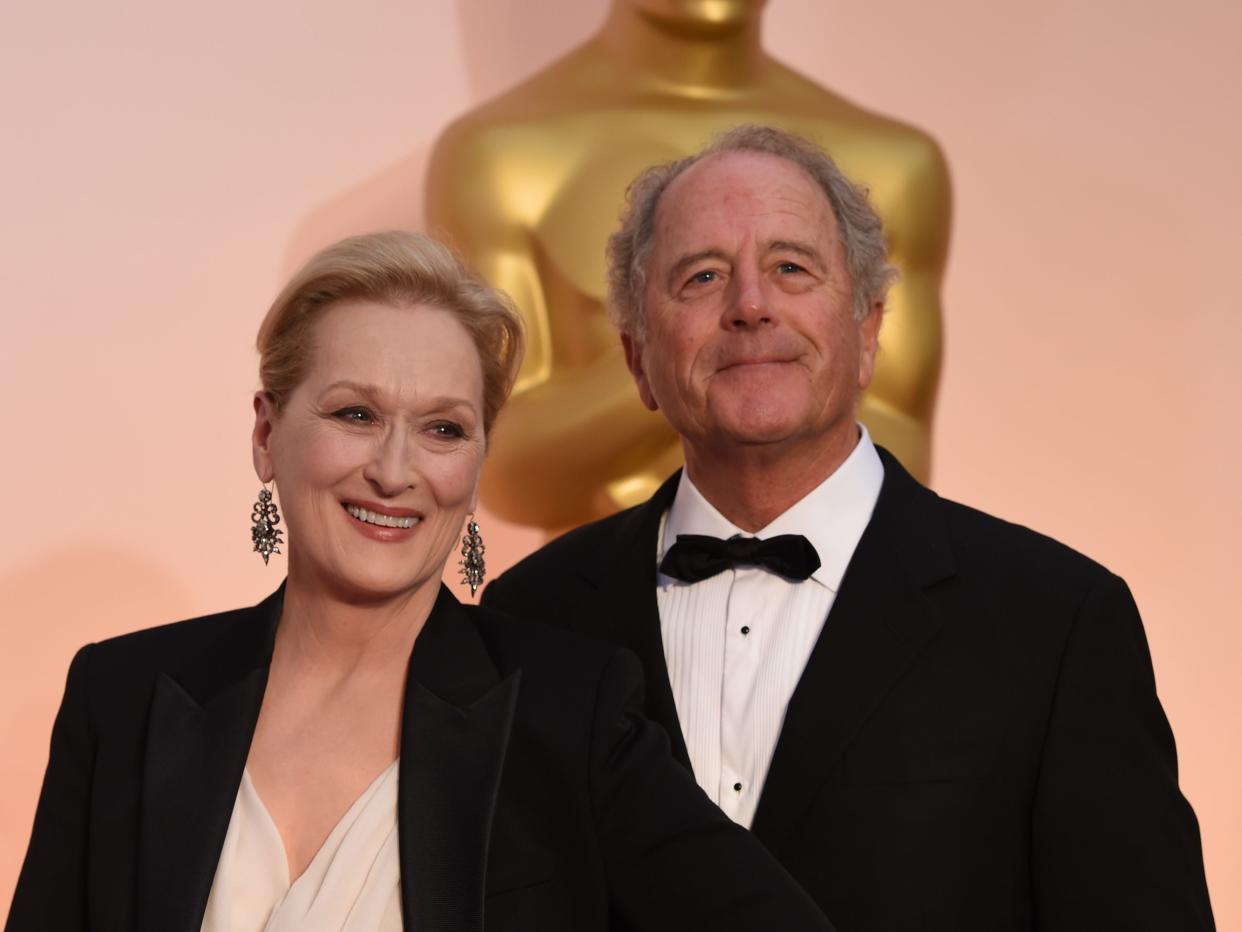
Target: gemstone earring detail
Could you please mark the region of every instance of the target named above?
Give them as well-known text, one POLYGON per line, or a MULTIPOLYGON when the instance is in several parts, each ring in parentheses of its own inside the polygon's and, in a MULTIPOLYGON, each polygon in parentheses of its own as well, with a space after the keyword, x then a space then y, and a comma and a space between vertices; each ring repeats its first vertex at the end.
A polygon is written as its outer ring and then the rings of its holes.
POLYGON ((465 534, 462 539, 461 554, 462 558, 459 562, 462 577, 461 584, 469 586, 472 598, 484 580, 486 569, 484 559, 485 547, 479 531, 479 527, 472 514, 468 517, 465 534))
POLYGON ((264 484, 252 509, 252 534, 253 550, 261 555, 266 566, 272 553, 281 553, 282 531, 276 527, 280 522, 280 516, 271 492, 264 484))

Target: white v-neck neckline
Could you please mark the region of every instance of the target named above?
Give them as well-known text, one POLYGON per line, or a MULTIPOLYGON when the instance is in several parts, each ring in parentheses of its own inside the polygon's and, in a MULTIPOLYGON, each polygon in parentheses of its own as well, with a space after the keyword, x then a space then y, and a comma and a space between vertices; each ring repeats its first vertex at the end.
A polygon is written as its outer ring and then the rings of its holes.
POLYGON ((280 852, 283 869, 285 892, 286 897, 303 878, 312 873, 312 869, 323 857, 331 857, 339 846, 339 838, 356 820, 357 815, 367 804, 388 775, 399 766, 399 757, 377 775, 336 822, 297 878, 290 878, 288 854, 280 831, 252 780, 248 766, 244 769, 240 791, 249 795, 255 811, 261 815, 263 830, 269 837, 269 843, 280 852))

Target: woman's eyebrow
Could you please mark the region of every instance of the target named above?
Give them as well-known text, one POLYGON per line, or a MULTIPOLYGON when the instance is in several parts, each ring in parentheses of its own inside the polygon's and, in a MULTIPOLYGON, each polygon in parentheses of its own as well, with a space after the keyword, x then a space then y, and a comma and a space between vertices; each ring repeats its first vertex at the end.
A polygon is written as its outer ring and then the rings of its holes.
POLYGON ((379 399, 383 393, 376 386, 349 380, 338 380, 325 387, 321 393, 321 396, 326 395, 331 392, 338 389, 344 389, 351 390, 368 398, 374 400, 379 399))
MULTIPOLYGON (((418 403, 420 408, 436 411, 459 407, 468 409, 473 412, 477 406, 475 402, 465 397, 450 395, 441 395, 420 398, 418 403)), ((362 395, 372 401, 378 402, 384 399, 384 392, 376 386, 351 380, 337 380, 326 387, 320 395, 326 395, 335 390, 340 389, 350 390, 362 395)))
POLYGON ((421 405, 429 410, 444 410, 459 407, 465 408, 473 412, 476 407, 475 403, 469 399, 456 396, 439 396, 425 399, 421 405))

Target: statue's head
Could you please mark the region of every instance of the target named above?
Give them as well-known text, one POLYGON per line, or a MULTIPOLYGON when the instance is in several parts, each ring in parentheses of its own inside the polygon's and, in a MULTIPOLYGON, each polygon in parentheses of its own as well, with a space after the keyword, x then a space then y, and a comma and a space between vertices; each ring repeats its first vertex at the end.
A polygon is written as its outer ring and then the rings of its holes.
POLYGON ((710 28, 726 28, 741 25, 758 18, 766 0, 617 0, 631 5, 647 16, 668 25, 693 29, 710 28))

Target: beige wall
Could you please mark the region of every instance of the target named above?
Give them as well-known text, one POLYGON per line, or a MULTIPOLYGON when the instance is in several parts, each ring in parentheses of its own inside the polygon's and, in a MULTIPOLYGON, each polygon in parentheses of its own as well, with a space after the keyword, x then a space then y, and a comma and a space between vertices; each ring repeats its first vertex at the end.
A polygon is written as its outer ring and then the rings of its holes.
MULTIPOLYGON (((137 627, 259 599, 281 576, 248 553, 248 511, 256 487, 247 447, 255 324, 285 273, 312 250, 344 232, 419 222, 421 170, 437 132, 451 117, 561 52, 600 21, 604 0, 544 3, 286 0, 192 4, 123 0, 108 4, 16 0, 0 7, 0 294, 0 385, 7 413, 0 473, 7 522, 0 546, 0 902, 5 910, 24 847, 65 667, 76 645, 137 627)), ((1144 610, 1162 696, 1180 742, 1183 787, 1198 811, 1220 928, 1242 928, 1242 792, 1242 636, 1236 596, 1242 499, 1238 480, 1241 314, 1238 292, 1242 74, 1235 54, 1242 18, 1235 0, 1178 0, 1011 3, 977 0, 877 3, 772 0, 767 45, 799 69, 867 104, 919 123, 943 140, 955 178, 957 211, 947 299, 948 353, 937 431, 935 483, 940 491, 1063 538, 1128 578, 1144 610)), ((533 545, 534 537, 485 521, 491 565, 499 570, 533 545)))

